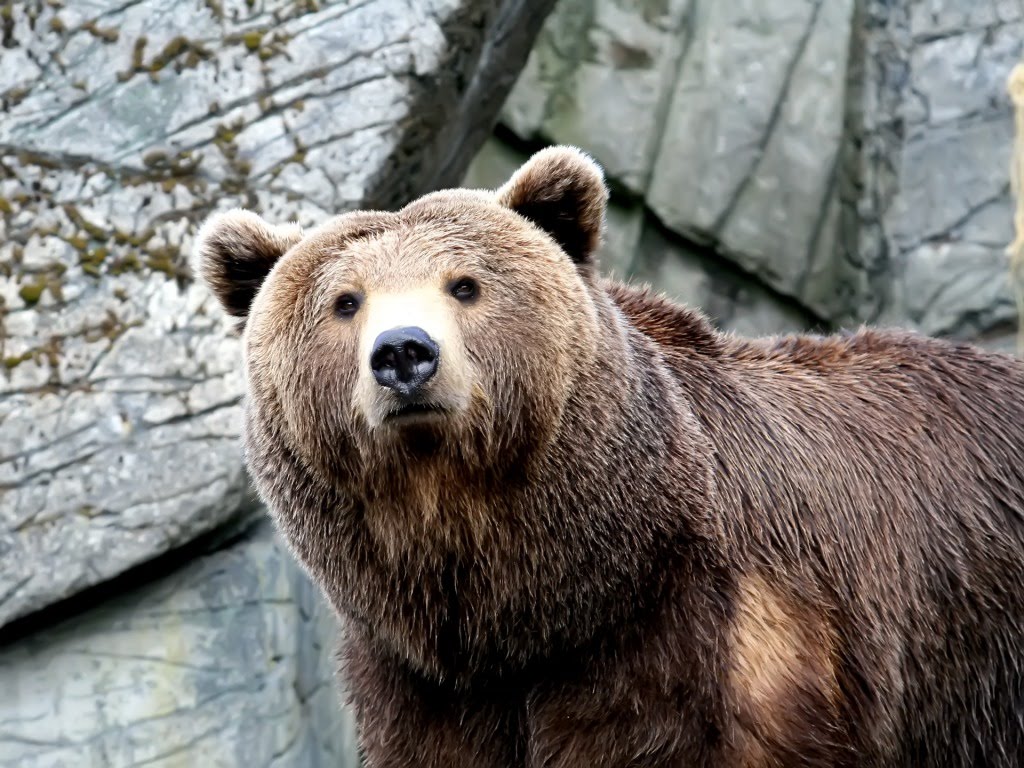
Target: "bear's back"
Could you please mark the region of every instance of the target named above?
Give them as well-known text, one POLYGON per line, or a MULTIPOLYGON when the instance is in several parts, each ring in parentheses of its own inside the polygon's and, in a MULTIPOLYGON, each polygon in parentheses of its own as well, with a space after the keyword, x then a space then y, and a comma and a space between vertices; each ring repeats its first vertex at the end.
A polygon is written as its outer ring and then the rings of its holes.
POLYGON ((992 764, 994 753, 1024 760, 1022 650, 1024 634, 1024 363, 1014 358, 902 331, 863 330, 831 336, 806 335, 747 340, 716 332, 699 314, 638 290, 610 284, 608 293, 633 326, 660 349, 715 451, 716 506, 727 548, 741 573, 768 574, 776 589, 805 601, 833 626, 836 646, 831 653, 851 718, 862 726, 867 752, 900 754, 906 764, 922 763, 928 757, 949 765, 992 764))

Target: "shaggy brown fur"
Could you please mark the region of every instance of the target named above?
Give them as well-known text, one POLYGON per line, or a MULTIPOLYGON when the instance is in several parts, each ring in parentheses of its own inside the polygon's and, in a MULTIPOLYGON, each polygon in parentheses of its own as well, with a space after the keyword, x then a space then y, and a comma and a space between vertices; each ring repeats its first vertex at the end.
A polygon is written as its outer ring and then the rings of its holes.
POLYGON ((426 196, 398 212, 344 214, 305 236, 228 213, 209 222, 198 245, 202 271, 230 311, 244 318, 260 270, 269 271, 248 310, 246 446, 250 469, 282 532, 345 620, 344 661, 369 765, 378 768, 595 768, 693 766, 1014 766, 1024 764, 1024 365, 1012 359, 897 331, 745 341, 717 333, 702 316, 644 291, 599 279, 592 264, 606 198, 599 170, 577 151, 553 148, 537 155, 498 193, 453 191, 426 196), (444 414, 398 423, 387 421, 394 405, 368 375, 368 340, 405 310, 440 340, 440 368, 428 395, 444 414), (468 275, 480 285, 472 301, 454 299, 449 286, 468 275), (333 310, 338 296, 354 297, 359 312, 343 317, 333 310))

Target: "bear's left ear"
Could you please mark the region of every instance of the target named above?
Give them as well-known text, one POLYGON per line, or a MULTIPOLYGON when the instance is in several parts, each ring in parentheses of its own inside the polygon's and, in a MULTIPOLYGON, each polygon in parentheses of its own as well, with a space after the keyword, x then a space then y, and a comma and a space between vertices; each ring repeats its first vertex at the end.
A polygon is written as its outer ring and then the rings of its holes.
POLYGON ((302 230, 297 224, 271 225, 256 214, 246 210, 237 209, 222 213, 214 214, 202 226, 197 236, 194 251, 195 269, 228 313, 244 321, 258 290, 278 259, 302 238, 302 230))
POLYGON ((590 157, 576 148, 555 145, 537 152, 497 192, 497 202, 523 216, 548 233, 576 264, 590 262, 600 242, 603 221, 608 195, 601 169, 590 157))

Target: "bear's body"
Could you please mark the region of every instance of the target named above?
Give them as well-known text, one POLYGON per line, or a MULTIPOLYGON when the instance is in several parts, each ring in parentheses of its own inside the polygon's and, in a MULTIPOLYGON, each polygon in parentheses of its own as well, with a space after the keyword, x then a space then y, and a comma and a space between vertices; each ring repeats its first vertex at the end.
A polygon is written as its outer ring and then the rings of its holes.
POLYGON ((346 620, 343 658, 370 767, 599 768, 702 766, 1016 766, 1024 762, 1024 363, 898 331, 746 341, 717 333, 702 316, 645 292, 598 279, 592 263, 606 197, 599 173, 583 155, 556 148, 540 153, 498 193, 452 191, 427 196, 399 212, 341 215, 309 235, 237 212, 212 219, 199 238, 200 268, 229 311, 246 319, 246 456, 259 488, 295 552, 346 620))

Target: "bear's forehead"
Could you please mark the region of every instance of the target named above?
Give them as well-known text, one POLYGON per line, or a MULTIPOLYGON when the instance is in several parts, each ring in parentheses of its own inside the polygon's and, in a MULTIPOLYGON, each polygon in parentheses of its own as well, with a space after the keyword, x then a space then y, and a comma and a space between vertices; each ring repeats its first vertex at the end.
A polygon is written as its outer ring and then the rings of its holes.
POLYGON ((401 239, 413 237, 422 240, 450 240, 471 241, 475 238, 486 239, 519 225, 528 227, 527 223, 515 214, 482 195, 458 195, 448 192, 426 196, 395 212, 377 211, 359 211, 341 214, 330 219, 309 233, 306 240, 313 247, 344 247, 354 241, 371 239, 388 234, 401 239))
POLYGON ((535 254, 539 248, 547 248, 548 242, 529 222, 513 212, 500 206, 488 194, 466 190, 455 190, 426 196, 395 212, 363 211, 338 215, 310 233, 300 246, 305 255, 336 274, 350 270, 371 271, 382 275, 398 270, 424 272, 505 258, 516 252, 535 254))

